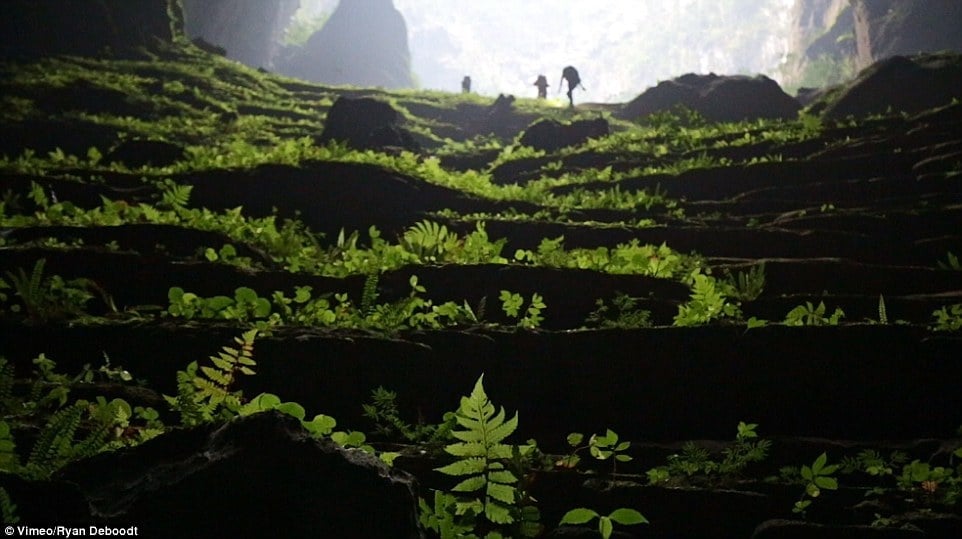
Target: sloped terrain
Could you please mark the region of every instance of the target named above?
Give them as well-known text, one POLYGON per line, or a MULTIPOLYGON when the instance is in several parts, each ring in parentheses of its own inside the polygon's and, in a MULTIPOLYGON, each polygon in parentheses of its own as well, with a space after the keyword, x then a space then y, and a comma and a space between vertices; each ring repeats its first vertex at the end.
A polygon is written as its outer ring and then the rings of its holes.
MULTIPOLYGON (((477 97, 327 88, 254 72, 193 49, 169 47, 147 60, 46 59, 2 66, 0 250, 4 425, 0 432, 5 488, 23 519, 45 526, 54 515, 68 523, 113 525, 161 522, 187 490, 213 488, 199 479, 167 490, 145 487, 110 458, 162 459, 173 435, 214 453, 233 443, 216 422, 268 408, 256 395, 267 393, 337 419, 337 432, 311 424, 323 439, 376 452, 418 480, 411 488, 428 506, 457 482, 433 469, 452 461, 443 424, 482 375, 485 395, 520 419, 509 443, 532 439, 514 454, 510 520, 522 521, 537 500, 541 525, 527 522, 530 535, 561 536, 598 531, 559 523, 569 508, 638 509, 650 524, 615 527, 626 537, 956 537, 962 526, 960 462, 962 313, 962 162, 958 100, 924 112, 829 121, 803 112, 797 120, 715 124, 682 110, 657 114, 638 124, 609 118, 612 135, 546 154, 513 142, 532 120, 598 118, 600 111, 561 110, 521 99, 506 113, 477 97), (391 102, 425 151, 354 151, 341 144, 317 145, 327 111, 337 98, 362 95, 391 102), (47 507, 50 487, 92 503, 72 514, 47 507), (84 398, 72 427, 47 420, 84 398), (247 358, 252 376, 228 359, 247 358)), ((477 531, 520 531, 478 518, 477 531)), ((313 457, 294 433, 301 467, 313 457)), ((303 507, 277 517, 296 520, 303 507)))

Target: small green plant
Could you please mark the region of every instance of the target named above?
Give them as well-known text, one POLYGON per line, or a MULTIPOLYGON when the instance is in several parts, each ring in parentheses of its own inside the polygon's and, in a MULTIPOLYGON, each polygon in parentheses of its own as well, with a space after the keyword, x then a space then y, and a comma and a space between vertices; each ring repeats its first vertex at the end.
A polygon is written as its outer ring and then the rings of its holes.
POLYGON ((743 301, 752 301, 758 298, 764 290, 765 282, 765 263, 754 265, 746 271, 740 271, 735 274, 726 271, 725 281, 728 289, 728 295, 735 299, 743 301))
POLYGON ((397 403, 397 393, 378 386, 372 391, 370 403, 362 405, 363 415, 375 423, 375 433, 388 438, 399 437, 410 443, 424 444, 431 447, 445 443, 450 440, 452 430, 457 424, 455 413, 449 412, 444 415, 443 422, 437 425, 425 424, 411 424, 401 418, 397 403))
POLYGON ((579 525, 588 523, 595 519, 598 519, 598 529, 600 536, 604 539, 609 539, 613 533, 615 524, 626 526, 631 525, 646 524, 650 522, 639 512, 633 509, 623 508, 616 509, 607 515, 602 515, 593 510, 585 508, 577 508, 569 511, 562 517, 559 525, 579 525))
POLYGON ((946 259, 945 261, 938 261, 937 264, 938 268, 943 270, 958 271, 962 271, 962 263, 959 258, 952 252, 947 252, 946 259))
POLYGON ((433 507, 422 499, 419 503, 421 510, 420 521, 425 528, 438 532, 443 539, 459 537, 494 539, 505 537, 502 532, 513 532, 523 537, 533 537, 540 533, 540 514, 523 489, 518 477, 511 469, 533 452, 534 445, 515 447, 502 442, 517 429, 518 415, 508 419, 503 406, 498 412, 484 391, 482 374, 470 395, 462 398, 454 419, 462 429, 452 431, 452 436, 460 441, 446 445, 445 451, 458 459, 454 463, 435 469, 443 474, 464 478, 448 493, 436 493, 433 507))
POLYGON ((651 312, 637 307, 639 300, 624 294, 619 293, 613 298, 610 308, 603 299, 596 300, 596 309, 587 317, 586 322, 593 326, 604 328, 638 328, 651 326, 651 312))
POLYGON ((542 296, 536 293, 533 293, 527 307, 524 312, 524 316, 521 315, 521 309, 524 304, 524 299, 520 294, 511 292, 506 290, 501 290, 499 298, 502 302, 502 309, 507 316, 513 318, 518 319, 518 326, 529 329, 538 328, 544 320, 541 314, 546 307, 542 296))
POLYGON ((707 275, 697 273, 692 276, 692 293, 689 302, 678 307, 678 312, 674 319, 674 326, 692 326, 705 324, 714 320, 724 318, 732 318, 737 319, 741 318, 741 311, 738 305, 728 301, 725 293, 713 278, 707 275))
POLYGON ((827 455, 823 453, 809 466, 803 465, 799 472, 804 484, 804 490, 799 500, 794 503, 793 513, 805 516, 813 501, 819 497, 823 490, 838 490, 838 483, 834 475, 840 466, 827 464, 827 455))
MULTIPOLYGON (((88 302, 94 298, 92 291, 100 291, 90 279, 79 279, 65 280, 58 275, 43 277, 46 259, 38 259, 29 274, 22 268, 18 268, 17 273, 6 272, 9 283, 0 281, 0 289, 10 288, 20 300, 20 304, 14 304, 9 307, 10 312, 25 314, 30 322, 39 323, 76 317, 84 314, 88 302)), ((8 295, 4 294, 0 300, 6 300, 8 295)))
POLYGON ((624 453, 632 444, 628 441, 620 441, 617 433, 611 429, 606 429, 605 434, 594 434, 588 438, 586 444, 584 434, 576 432, 570 433, 565 440, 572 449, 571 453, 558 462, 561 467, 573 468, 581 461, 577 453, 582 450, 587 449, 592 457, 600 461, 611 459, 614 473, 618 462, 628 462, 632 460, 631 456, 624 453))
POLYGON ((815 326, 838 325, 841 319, 845 316, 841 308, 837 308, 830 316, 826 316, 826 307, 823 301, 816 307, 810 302, 806 302, 806 304, 797 306, 787 313, 784 323, 789 326, 815 326))
POLYGON ((933 312, 934 321, 931 327, 935 331, 953 332, 962 330, 962 303, 945 306, 933 312))
POLYGON ((721 459, 713 458, 708 450, 691 442, 685 443, 680 453, 668 456, 666 465, 653 468, 646 472, 650 485, 660 484, 701 482, 710 485, 732 483, 741 477, 743 472, 751 463, 760 462, 766 459, 772 442, 758 437, 757 430, 758 424, 739 422, 734 442, 723 450, 721 459))
POLYGON ((232 389, 238 375, 253 375, 256 363, 253 359, 254 342, 257 335, 257 329, 246 331, 241 337, 234 337, 237 348, 224 346, 219 354, 209 358, 212 365, 199 367, 196 361, 189 363, 185 370, 177 372, 177 396, 163 396, 173 410, 180 413, 182 422, 186 426, 193 426, 219 418, 227 419, 237 414, 242 406, 242 392, 232 389))

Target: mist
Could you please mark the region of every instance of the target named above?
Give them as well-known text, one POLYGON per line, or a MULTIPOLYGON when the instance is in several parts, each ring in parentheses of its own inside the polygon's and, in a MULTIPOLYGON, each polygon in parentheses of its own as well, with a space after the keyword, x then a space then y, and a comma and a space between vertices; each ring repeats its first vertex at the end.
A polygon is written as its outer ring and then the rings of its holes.
MULTIPOLYGON (((579 69, 585 90, 579 90, 579 101, 627 102, 648 87, 686 73, 765 74, 779 81, 779 70, 788 55, 791 0, 607 0, 601 3, 569 0, 473 0, 394 0, 394 5, 406 19, 414 78, 420 88, 458 92, 463 76, 471 75, 474 93, 491 96, 506 92, 523 97, 535 97, 534 81, 540 73, 546 75, 551 85, 548 97, 559 98, 559 79, 563 66, 572 65, 579 69)), ((337 0, 302 0, 302 16, 332 11, 337 0)))

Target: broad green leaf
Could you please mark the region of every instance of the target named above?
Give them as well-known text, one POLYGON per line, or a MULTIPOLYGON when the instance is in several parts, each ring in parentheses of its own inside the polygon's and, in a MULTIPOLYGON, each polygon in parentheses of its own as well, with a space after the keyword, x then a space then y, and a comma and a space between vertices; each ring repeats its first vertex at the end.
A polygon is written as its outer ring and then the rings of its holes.
POLYGON ((561 525, 566 524, 577 525, 587 523, 594 519, 599 517, 599 514, 593 510, 585 508, 577 508, 568 511, 563 517, 560 522, 561 525))
POLYGON ((613 531, 613 524, 610 518, 606 516, 601 516, 599 519, 599 532, 603 539, 609 539, 613 531))
POLYGON ((582 433, 572 432, 567 437, 567 442, 571 447, 576 447, 582 443, 584 436, 582 433))
POLYGON ((609 516, 611 520, 619 524, 626 525, 633 525, 645 523, 649 521, 639 512, 633 509, 625 508, 620 508, 613 511, 609 516))
POLYGON ((823 452, 814 462, 811 469, 814 476, 821 475, 821 471, 827 462, 827 455, 823 452))
POLYGON ((815 478, 814 482, 819 488, 829 490, 838 490, 838 484, 836 479, 831 477, 820 476, 815 478))
POLYGON ((306 413, 304 407, 295 402, 285 402, 277 405, 276 409, 281 412, 300 420, 304 419, 306 413))

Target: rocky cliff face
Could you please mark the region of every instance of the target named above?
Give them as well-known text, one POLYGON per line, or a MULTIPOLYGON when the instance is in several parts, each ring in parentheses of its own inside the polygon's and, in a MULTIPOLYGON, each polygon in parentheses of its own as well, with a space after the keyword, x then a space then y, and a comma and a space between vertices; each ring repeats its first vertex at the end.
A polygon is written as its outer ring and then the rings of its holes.
POLYGON ((406 21, 390 0, 342 0, 323 28, 313 35, 302 48, 295 49, 286 61, 278 61, 277 70, 287 75, 328 84, 350 84, 362 86, 379 86, 387 88, 404 88, 413 86, 406 21))
POLYGON ((868 66, 878 60, 897 55, 907 55, 944 50, 962 51, 962 3, 957 0, 851 0, 853 9, 858 65, 860 69, 868 66))
POLYGON ((259 0, 183 0, 185 33, 191 38, 199 38, 225 49, 227 57, 253 67, 271 68, 280 48, 279 44, 286 28, 300 4, 300 0, 277 0, 270 2, 259 0))
POLYGON ((0 59, 33 57, 62 54, 85 55, 101 55, 107 53, 126 53, 141 47, 149 47, 160 41, 171 41, 177 30, 171 22, 179 18, 179 4, 174 0, 75 0, 68 2, 60 0, 6 0, 0 3, 0 59))
POLYGON ((957 0, 796 0, 793 10, 791 58, 785 69, 784 82, 789 85, 820 86, 842 82, 879 60, 898 55, 907 55, 944 50, 962 51, 962 3, 957 0))

